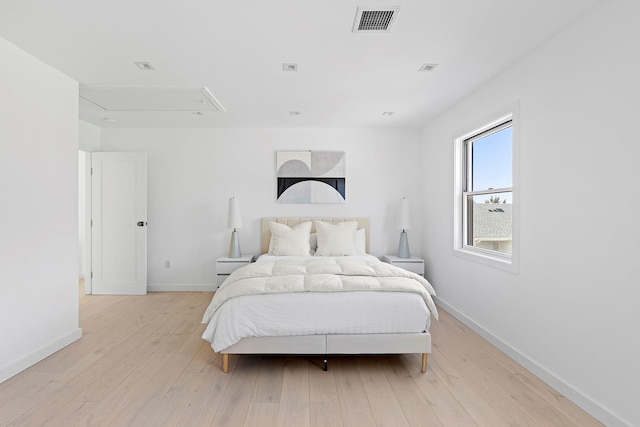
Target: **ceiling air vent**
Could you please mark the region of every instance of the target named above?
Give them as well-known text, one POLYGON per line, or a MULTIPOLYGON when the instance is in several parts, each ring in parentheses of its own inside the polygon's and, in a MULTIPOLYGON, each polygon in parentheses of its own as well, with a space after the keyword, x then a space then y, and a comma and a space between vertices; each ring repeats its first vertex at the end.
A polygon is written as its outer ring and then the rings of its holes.
POLYGON ((374 33, 389 32, 399 10, 400 6, 376 7, 365 7, 359 6, 357 11, 352 32, 361 32, 374 33))

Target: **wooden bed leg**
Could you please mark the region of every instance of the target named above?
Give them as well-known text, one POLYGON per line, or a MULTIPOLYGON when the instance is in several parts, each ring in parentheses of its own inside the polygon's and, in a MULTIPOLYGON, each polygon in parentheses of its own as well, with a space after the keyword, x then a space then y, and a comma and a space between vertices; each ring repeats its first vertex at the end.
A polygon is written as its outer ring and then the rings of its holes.
POLYGON ((326 358, 324 358, 323 363, 323 369, 324 371, 328 371, 328 359, 326 358))
POLYGON ((427 369, 427 365, 428 353, 423 353, 422 356, 422 373, 425 373, 427 369))
POLYGON ((228 369, 229 355, 230 354, 227 353, 223 354, 223 371, 224 373, 228 373, 228 369))

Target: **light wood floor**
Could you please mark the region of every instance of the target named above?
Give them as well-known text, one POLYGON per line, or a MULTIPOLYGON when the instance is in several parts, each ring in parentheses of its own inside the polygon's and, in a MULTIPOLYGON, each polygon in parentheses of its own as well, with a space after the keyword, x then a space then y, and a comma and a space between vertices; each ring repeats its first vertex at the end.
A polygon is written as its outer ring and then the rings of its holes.
POLYGON ((0 385, 0 425, 35 426, 107 425, 184 426, 457 426, 590 426, 602 425, 442 310, 440 322, 433 322, 432 331, 434 346, 426 374, 420 373, 420 355, 330 357, 328 373, 321 369, 322 358, 302 356, 231 356, 229 374, 221 373, 221 360, 201 338, 203 328, 199 321, 213 294, 196 292, 155 292, 143 297, 80 296, 80 325, 83 329, 83 338, 0 385))

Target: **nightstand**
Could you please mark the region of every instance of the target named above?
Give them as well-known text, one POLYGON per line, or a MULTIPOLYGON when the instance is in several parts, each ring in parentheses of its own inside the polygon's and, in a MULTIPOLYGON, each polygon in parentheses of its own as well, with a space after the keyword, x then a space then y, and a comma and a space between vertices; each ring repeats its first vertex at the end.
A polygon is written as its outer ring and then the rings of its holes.
POLYGON ((220 257, 216 259, 216 272, 218 277, 218 281, 216 287, 220 285, 232 272, 241 267, 249 264, 255 261, 255 257, 252 253, 249 255, 243 255, 237 258, 224 257, 220 257))
POLYGON ((413 257, 409 258, 400 258, 395 255, 384 255, 381 259, 382 261, 396 266, 404 269, 418 274, 424 276, 424 260, 420 258, 413 257))

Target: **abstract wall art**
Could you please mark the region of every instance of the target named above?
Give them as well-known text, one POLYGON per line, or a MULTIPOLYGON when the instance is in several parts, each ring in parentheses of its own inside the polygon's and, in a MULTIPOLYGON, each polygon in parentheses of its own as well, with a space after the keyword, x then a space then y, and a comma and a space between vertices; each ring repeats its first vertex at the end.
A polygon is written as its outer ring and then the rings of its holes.
POLYGON ((277 203, 300 204, 345 203, 346 197, 345 184, 345 153, 336 151, 279 151, 277 155, 277 203))

